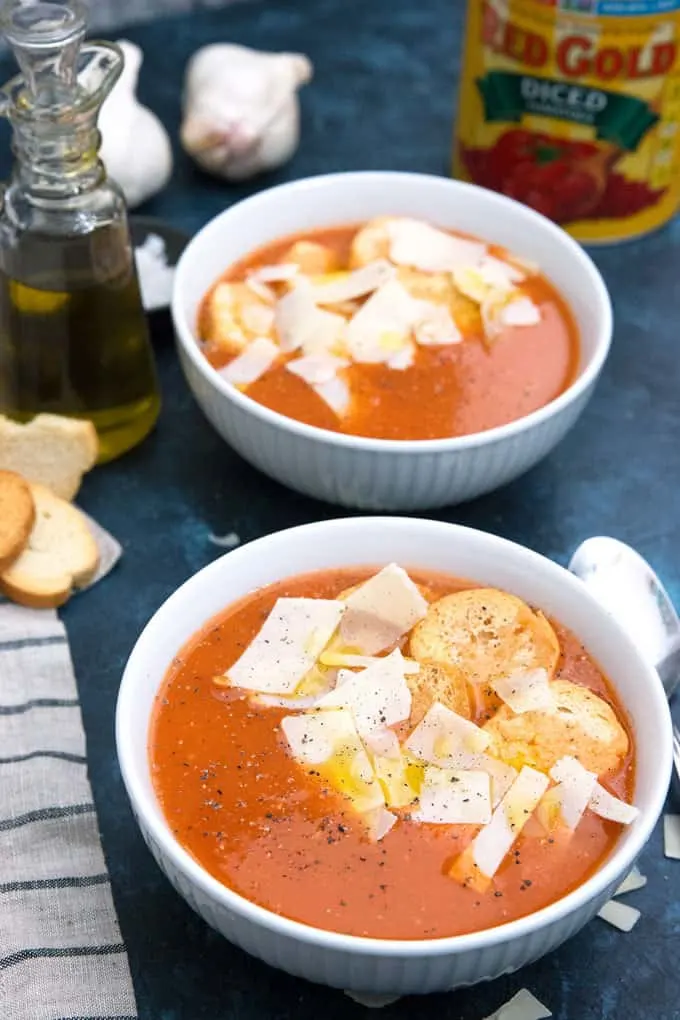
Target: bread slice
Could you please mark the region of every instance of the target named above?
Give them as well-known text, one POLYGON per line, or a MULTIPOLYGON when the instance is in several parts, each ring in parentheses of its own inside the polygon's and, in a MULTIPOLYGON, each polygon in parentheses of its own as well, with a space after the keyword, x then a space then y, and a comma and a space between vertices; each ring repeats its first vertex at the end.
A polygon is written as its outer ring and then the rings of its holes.
POLYGON ((15 471, 29 481, 45 485, 63 499, 73 500, 80 486, 83 474, 92 468, 97 460, 99 445, 96 431, 91 422, 49 414, 39 414, 30 423, 22 425, 0 415, 0 469, 15 471))
POLYGON ((35 522, 25 547, 14 562, 0 574, 0 589, 14 601, 32 608, 55 608, 66 602, 74 589, 86 586, 93 579, 99 564, 99 551, 85 518, 79 510, 42 485, 32 484, 30 490, 35 506, 35 522))
POLYGON ((16 473, 0 470, 0 571, 10 566, 26 545, 34 523, 35 513, 34 502, 28 483, 16 473))

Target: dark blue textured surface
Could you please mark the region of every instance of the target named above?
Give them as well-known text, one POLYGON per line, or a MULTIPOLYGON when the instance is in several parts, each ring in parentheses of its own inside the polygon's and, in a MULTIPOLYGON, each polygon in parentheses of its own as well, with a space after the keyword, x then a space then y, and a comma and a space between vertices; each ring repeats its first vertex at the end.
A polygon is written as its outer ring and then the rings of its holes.
MULTIPOLYGON (((165 406, 156 434, 128 457, 94 473, 82 488, 81 503, 122 541, 126 555, 113 576, 65 609, 82 701, 92 779, 104 843, 143 1020, 333 1019, 366 1014, 342 995, 280 974, 231 947, 196 918, 165 882, 142 843, 129 811, 114 756, 113 706, 124 662, 141 628, 160 603, 180 582, 219 554, 207 536, 236 530, 244 542, 282 526, 341 515, 338 511, 289 492, 257 474, 223 444, 204 421, 184 384, 170 343, 158 348, 165 406)), ((438 518, 472 525, 520 541, 564 564, 581 539, 601 532, 634 544, 657 567, 675 598, 680 601, 678 491, 680 479, 680 408, 678 403, 680 222, 650 238, 596 254, 615 301, 616 333, 612 354, 596 395, 581 422, 550 459, 520 481, 471 505, 436 514, 438 518)), ((186 59, 200 45, 222 39, 273 49, 300 49, 311 55, 316 65, 316 81, 303 92, 303 144, 292 164, 255 187, 328 170, 378 168, 447 172, 452 127, 453 95, 461 33, 462 0, 272 0, 135 29, 129 35, 146 49, 140 94, 176 134, 180 105, 180 78, 186 59)), ((680 929, 680 863, 664 860, 658 830, 640 865, 650 884, 627 899, 644 912, 636 930, 625 936, 596 919, 571 942, 524 972, 488 985, 423 1001, 405 1000, 382 1011, 383 1020, 405 1020, 415 1014, 445 1020, 479 1020, 525 984, 562 1020, 677 1020, 680 1016, 680 981, 677 970, 680 929)), ((191 231, 253 189, 225 186, 203 177, 179 154, 172 186, 144 210, 191 231)))

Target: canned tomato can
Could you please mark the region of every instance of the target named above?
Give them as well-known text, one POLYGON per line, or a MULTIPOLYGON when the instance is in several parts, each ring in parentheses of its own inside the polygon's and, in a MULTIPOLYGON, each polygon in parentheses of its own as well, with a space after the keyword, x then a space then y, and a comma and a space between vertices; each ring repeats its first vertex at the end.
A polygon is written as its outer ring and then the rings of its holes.
POLYGON ((454 175, 516 198, 559 223, 583 244, 620 242, 652 231, 667 222, 677 211, 680 199, 680 0, 469 0, 453 164, 454 175))

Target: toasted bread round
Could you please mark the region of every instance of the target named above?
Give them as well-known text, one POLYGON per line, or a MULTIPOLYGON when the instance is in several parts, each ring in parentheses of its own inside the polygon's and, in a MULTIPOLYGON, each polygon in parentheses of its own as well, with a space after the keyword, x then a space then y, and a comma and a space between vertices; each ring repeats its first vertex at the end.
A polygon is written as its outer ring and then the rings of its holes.
POLYGON ((35 507, 35 520, 26 545, 14 562, 0 574, 0 589, 14 601, 33 608, 55 608, 67 601, 74 588, 84 587, 93 579, 99 564, 99 552, 84 515, 76 508, 41 485, 30 485, 30 491, 35 507))
POLYGON ((527 765, 546 772, 562 757, 568 755, 576 757, 585 768, 600 776, 618 767, 629 748, 629 740, 626 732, 608 703, 586 687, 564 680, 557 680, 550 684, 557 704, 556 712, 531 711, 516 716, 506 704, 502 706, 484 728, 492 738, 491 753, 516 768, 527 765))
POLYGON ((90 421, 49 414, 39 414, 25 426, 0 415, 0 469, 17 472, 28 482, 45 485, 57 495, 68 500, 73 499, 79 489, 83 475, 93 467, 99 454, 99 443, 95 427, 90 421))
POLYGON ((414 627, 410 642, 411 654, 421 662, 432 662, 459 667, 472 684, 485 684, 519 669, 545 668, 551 678, 559 660, 560 646, 552 627, 541 613, 535 612, 519 598, 495 589, 470 589, 445 596, 432 604, 426 616, 414 627))
POLYGON ((0 571, 9 566, 21 552, 28 540, 35 517, 35 508, 29 485, 21 476, 13 472, 0 470, 0 571))
POLYGON ((261 299, 247 284, 240 282, 221 282, 214 289, 208 299, 203 317, 204 338, 223 354, 238 355, 257 337, 274 338, 274 312, 270 305, 261 299))
POLYGON ((417 726, 435 702, 439 702, 457 714, 469 719, 472 715, 465 674, 454 666, 446 666, 434 663, 421 663, 418 674, 407 674, 406 680, 412 695, 411 713, 408 722, 409 730, 417 726))

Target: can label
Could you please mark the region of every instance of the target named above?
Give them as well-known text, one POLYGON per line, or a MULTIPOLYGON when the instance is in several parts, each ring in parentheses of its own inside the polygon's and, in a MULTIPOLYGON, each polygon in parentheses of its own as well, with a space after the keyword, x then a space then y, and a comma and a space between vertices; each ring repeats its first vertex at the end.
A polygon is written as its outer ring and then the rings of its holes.
POLYGON ((650 231, 670 219, 680 204, 680 0, 470 0, 469 4, 454 160, 454 175, 507 194, 549 216, 581 240, 592 243, 621 240, 650 231))

